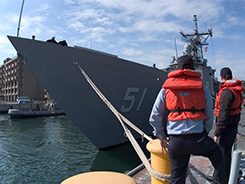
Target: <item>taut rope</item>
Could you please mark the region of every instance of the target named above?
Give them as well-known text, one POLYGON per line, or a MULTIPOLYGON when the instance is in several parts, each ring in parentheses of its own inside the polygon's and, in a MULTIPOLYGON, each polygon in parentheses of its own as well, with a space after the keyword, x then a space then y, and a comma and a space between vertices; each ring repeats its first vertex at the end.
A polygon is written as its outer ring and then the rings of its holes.
POLYGON ((86 80, 96 93, 107 106, 113 113, 116 116, 120 123, 123 128, 126 135, 130 141, 133 147, 140 158, 145 167, 150 174, 152 176, 153 176, 159 180, 164 181, 166 181, 170 179, 170 175, 164 175, 153 169, 150 164, 143 151, 137 142, 128 128, 125 124, 126 124, 136 131, 137 132, 143 137, 147 139, 148 141, 152 141, 152 138, 147 135, 137 127, 125 117, 115 109, 115 108, 107 99, 97 87, 89 77, 80 65, 76 62, 73 64, 77 64, 78 67, 82 74, 86 80))

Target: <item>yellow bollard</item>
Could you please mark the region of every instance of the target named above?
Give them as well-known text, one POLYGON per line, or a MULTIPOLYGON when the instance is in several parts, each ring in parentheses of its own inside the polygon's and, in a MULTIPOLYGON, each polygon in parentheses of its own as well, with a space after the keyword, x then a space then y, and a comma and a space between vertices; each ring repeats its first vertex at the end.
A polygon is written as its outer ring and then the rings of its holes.
MULTIPOLYGON (((170 162, 168 155, 168 153, 166 154, 162 152, 162 149, 161 144, 159 139, 154 139, 156 140, 151 141, 146 145, 147 149, 151 154, 151 165, 153 169, 165 175, 170 175, 171 171, 170 162)), ((169 182, 167 181, 161 181, 157 179, 153 176, 151 178, 151 184, 169 184, 169 182)))
POLYGON ((136 183, 133 178, 121 173, 105 171, 96 171, 92 172, 82 173, 71 177, 60 183, 62 184, 136 184, 136 183))

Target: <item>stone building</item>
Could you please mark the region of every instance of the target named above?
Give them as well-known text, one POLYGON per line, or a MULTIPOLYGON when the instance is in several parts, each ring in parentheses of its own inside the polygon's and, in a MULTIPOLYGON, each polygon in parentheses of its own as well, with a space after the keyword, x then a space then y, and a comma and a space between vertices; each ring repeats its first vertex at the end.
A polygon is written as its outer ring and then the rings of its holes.
POLYGON ((35 77, 32 73, 30 69, 25 63, 21 61, 16 57, 14 58, 9 58, 5 59, 3 64, 0 67, 0 93, 1 99, 7 102, 15 102, 18 95, 19 96, 27 96, 32 100, 43 100, 44 98, 44 90, 43 88, 35 77))

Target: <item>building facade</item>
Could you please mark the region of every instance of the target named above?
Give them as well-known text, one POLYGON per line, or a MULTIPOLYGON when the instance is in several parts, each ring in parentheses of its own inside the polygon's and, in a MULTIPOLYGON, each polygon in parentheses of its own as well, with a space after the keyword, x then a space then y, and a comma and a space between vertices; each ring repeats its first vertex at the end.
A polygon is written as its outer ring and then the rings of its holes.
POLYGON ((32 73, 30 69, 25 63, 21 61, 16 57, 11 59, 9 58, 5 59, 3 64, 0 68, 0 91, 1 99, 7 102, 16 102, 16 98, 19 96, 27 96, 32 100, 43 100, 44 98, 44 90, 43 88, 35 77, 32 73))

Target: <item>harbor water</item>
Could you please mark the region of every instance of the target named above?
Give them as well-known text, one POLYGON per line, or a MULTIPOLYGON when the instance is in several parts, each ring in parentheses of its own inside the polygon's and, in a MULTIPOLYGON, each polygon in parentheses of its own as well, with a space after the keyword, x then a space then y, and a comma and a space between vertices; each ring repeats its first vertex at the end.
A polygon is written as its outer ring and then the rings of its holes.
MULTIPOLYGON (((79 173, 98 170, 107 170, 121 172, 125 172, 132 169, 141 163, 138 157, 130 144, 121 145, 108 149, 100 151, 95 148, 92 144, 72 122, 65 116, 49 117, 25 119, 10 119, 8 115, 0 115, 0 183, 7 184, 57 184, 69 177, 79 173)), ((239 129, 238 142, 238 149, 245 150, 245 112, 243 108, 239 129)), ((243 174, 245 174, 245 161, 243 157, 241 164, 243 174)))
POLYGON ((57 184, 67 178, 76 174, 92 170, 108 170, 122 172, 132 169, 140 163, 138 157, 129 144, 122 145, 108 150, 98 151, 73 123, 65 116, 22 119, 11 119, 6 115, 0 115, 0 183, 7 184, 57 184))

